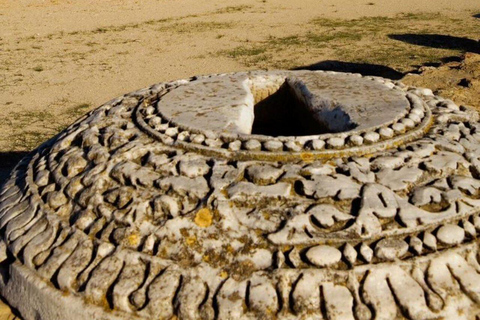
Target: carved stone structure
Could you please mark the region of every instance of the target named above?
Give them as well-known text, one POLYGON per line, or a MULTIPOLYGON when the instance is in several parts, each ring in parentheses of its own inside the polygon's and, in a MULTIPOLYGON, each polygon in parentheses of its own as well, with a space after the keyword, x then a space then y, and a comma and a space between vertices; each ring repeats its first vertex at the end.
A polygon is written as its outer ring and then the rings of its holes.
POLYGON ((0 192, 1 270, 0 293, 27 319, 266 319, 474 319, 480 312, 480 268, 477 235, 480 229, 480 126, 476 112, 434 95, 427 89, 414 89, 385 79, 329 72, 281 71, 216 75, 158 84, 111 101, 85 116, 20 162, 0 192))

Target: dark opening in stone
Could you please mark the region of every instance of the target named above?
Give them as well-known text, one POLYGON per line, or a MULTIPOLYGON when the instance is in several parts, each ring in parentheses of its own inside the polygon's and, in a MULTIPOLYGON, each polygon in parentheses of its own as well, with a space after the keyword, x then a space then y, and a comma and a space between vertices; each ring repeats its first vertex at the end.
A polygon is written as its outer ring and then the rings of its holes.
POLYGON ((303 88, 301 83, 291 82, 287 79, 278 89, 272 88, 260 90, 252 89, 255 98, 254 115, 255 116, 251 134, 256 134, 274 136, 296 136, 313 135, 349 131, 358 125, 351 121, 350 116, 338 105, 331 101, 325 100, 320 100, 313 103, 315 104, 306 103, 309 99, 304 94, 309 92, 303 88))

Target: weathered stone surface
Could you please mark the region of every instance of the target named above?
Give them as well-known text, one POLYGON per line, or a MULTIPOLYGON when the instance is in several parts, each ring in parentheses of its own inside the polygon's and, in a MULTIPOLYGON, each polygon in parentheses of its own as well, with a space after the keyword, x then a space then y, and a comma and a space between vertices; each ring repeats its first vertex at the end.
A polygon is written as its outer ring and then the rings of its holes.
POLYGON ((462 243, 465 237, 465 231, 461 227, 453 225, 445 225, 440 228, 437 232, 437 237, 441 242, 446 244, 449 245, 454 245, 462 243))
POLYGON ((375 251, 375 255, 381 260, 394 260, 403 257, 407 252, 409 247, 407 243, 402 240, 388 239, 382 239, 376 246, 375 251))
POLYGON ((480 230, 480 158, 478 113, 432 94, 431 90, 411 88, 384 79, 326 72, 298 71, 256 72, 208 76, 160 84, 120 97, 94 110, 21 161, 0 192, 0 292, 26 320, 35 319, 368 319, 474 319, 479 313, 478 234, 480 230))
POLYGON ((289 84, 297 94, 314 112, 315 116, 320 118, 330 127, 332 132, 343 132, 349 124, 354 124, 349 129, 353 128, 360 129, 374 127, 401 117, 407 112, 406 107, 408 103, 406 97, 399 92, 390 90, 387 86, 375 81, 364 81, 364 79, 343 74, 332 76, 328 74, 323 75, 307 72, 286 79, 289 84))
POLYGON ((249 134, 253 125, 254 115, 253 108, 254 100, 249 91, 249 79, 246 74, 239 74, 234 76, 227 76, 202 79, 193 83, 188 86, 182 86, 166 94, 159 103, 157 107, 167 117, 176 123, 200 130, 208 129, 214 131, 225 131, 249 134))
POLYGON ((307 259, 313 264, 318 267, 326 267, 337 264, 341 260, 342 254, 338 249, 328 246, 322 245, 320 246, 316 246, 309 249, 306 254, 307 259))

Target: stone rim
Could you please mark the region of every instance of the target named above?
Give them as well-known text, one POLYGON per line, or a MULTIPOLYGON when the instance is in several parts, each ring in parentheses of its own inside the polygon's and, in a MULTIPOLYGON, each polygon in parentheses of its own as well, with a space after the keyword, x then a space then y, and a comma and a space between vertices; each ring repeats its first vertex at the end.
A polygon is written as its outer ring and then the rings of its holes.
MULTIPOLYGON (((395 119, 381 125, 360 130, 354 130, 346 132, 294 137, 274 137, 263 135, 256 135, 236 134, 220 132, 212 132, 192 129, 176 123, 162 115, 158 108, 152 107, 160 101, 162 96, 184 84, 168 83, 165 91, 155 99, 139 105, 135 112, 135 121, 140 128, 156 139, 168 145, 173 145, 196 152, 200 152, 222 157, 244 160, 254 159, 269 160, 290 160, 325 159, 342 156, 370 154, 379 151, 394 147, 400 143, 406 143, 417 139, 428 131, 433 122, 431 111, 414 92, 405 94, 410 104, 409 112, 402 118, 395 119), (281 151, 270 151, 266 143, 277 142, 282 144, 281 151), (378 136, 377 141, 369 141, 365 139, 365 134, 373 133, 378 136), (413 128, 409 128, 401 122, 411 118, 415 119, 413 128), (392 130, 392 137, 382 137, 381 133, 383 129, 392 130), (248 148, 248 142, 255 142, 261 150, 248 148), (393 129, 400 123, 405 129, 403 133, 393 129), (322 150, 314 150, 315 142, 321 142, 322 150), (336 146, 329 141, 340 140, 344 146, 336 146), (238 150, 232 150, 230 143, 238 142, 238 150), (190 139, 192 135, 201 136, 200 140, 190 139), (354 137, 361 137, 361 143, 355 143, 354 137), (167 134, 167 130, 171 130, 172 134, 167 134), (152 125, 152 118, 156 120, 152 125), (160 123, 162 128, 157 128, 160 123), (178 138, 181 133, 182 139, 178 138)), ((389 90, 402 90, 397 85, 389 90)), ((380 81, 374 78, 365 77, 374 81, 380 81)), ((322 71, 314 71, 318 73, 325 73, 322 71)))

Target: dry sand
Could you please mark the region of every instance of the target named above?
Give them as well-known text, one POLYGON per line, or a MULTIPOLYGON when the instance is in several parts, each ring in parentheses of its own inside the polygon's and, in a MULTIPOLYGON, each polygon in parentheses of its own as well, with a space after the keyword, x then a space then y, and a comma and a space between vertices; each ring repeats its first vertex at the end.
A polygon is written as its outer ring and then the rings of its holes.
MULTIPOLYGON (((118 95, 159 82, 203 74, 262 68, 293 68, 316 64, 321 68, 356 71, 400 79, 407 72, 429 63, 439 64, 445 56, 458 56, 467 51, 479 53, 480 5, 479 0, 305 0, 301 1, 281 0, 211 0, 207 1, 189 0, 0 0, 0 117, 0 166, 7 170, 27 151, 54 134, 83 113, 118 95)), ((478 104, 480 88, 479 60, 471 54, 467 62, 451 62, 439 69, 423 67, 421 75, 408 75, 404 81, 418 85, 429 86, 448 96, 459 99, 463 103, 478 104)), ((0 307, 0 319, 9 319, 0 307)))

